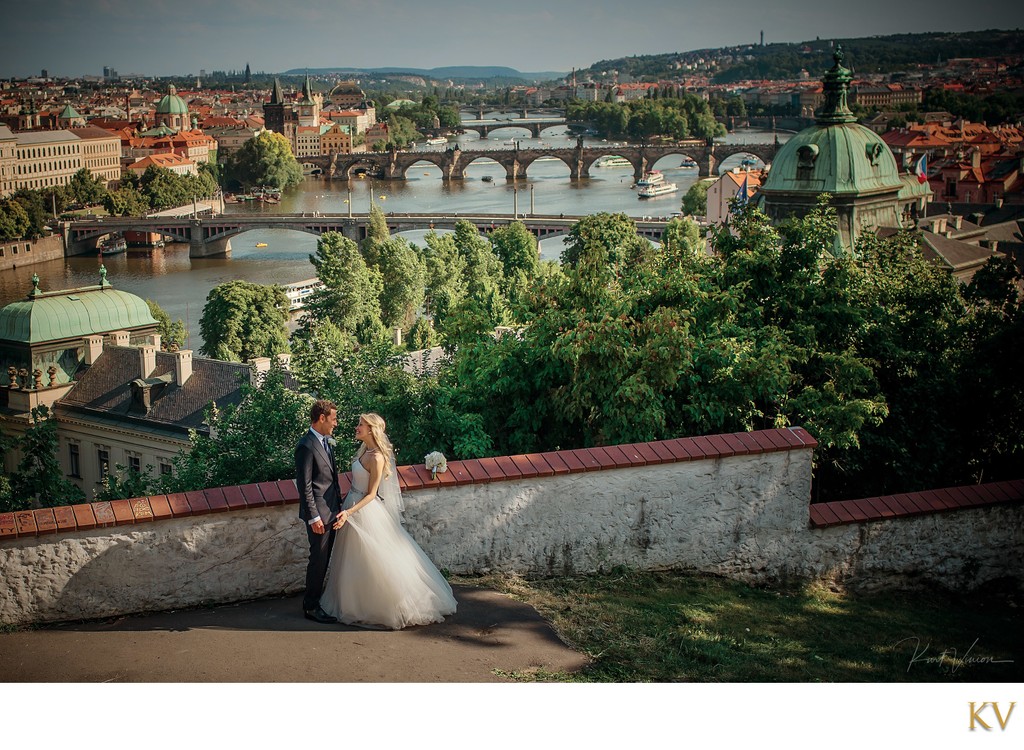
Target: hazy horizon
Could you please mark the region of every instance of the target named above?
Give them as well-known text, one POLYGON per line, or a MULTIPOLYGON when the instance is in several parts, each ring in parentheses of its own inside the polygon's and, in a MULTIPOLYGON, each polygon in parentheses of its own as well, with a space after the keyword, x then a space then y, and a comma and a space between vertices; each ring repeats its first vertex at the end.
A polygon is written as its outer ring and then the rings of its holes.
POLYGON ((567 71, 606 59, 757 43, 763 30, 766 43, 921 32, 1020 28, 1024 19, 1024 3, 1011 7, 987 0, 974 3, 965 20, 962 3, 950 0, 905 4, 866 0, 853 4, 814 0, 721 0, 715 4, 688 0, 641 0, 627 5, 614 0, 521 0, 503 3, 444 0, 420 3, 397 0, 310 0, 296 7, 266 0, 222 0, 214 4, 189 0, 55 0, 44 7, 22 2, 5 10, 7 31, 0 63, 0 77, 29 77, 46 69, 52 77, 99 76, 106 65, 121 73, 152 76, 195 75, 201 71, 250 69, 275 74, 292 68, 375 67, 432 68, 454 66, 505 66, 522 72, 567 71))

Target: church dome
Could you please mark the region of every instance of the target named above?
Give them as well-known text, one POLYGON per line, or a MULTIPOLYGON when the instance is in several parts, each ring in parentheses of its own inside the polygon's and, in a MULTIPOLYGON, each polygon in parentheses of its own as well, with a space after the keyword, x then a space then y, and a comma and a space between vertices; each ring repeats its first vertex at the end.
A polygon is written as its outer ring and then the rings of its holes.
POLYGON ((156 115, 187 115, 188 112, 187 105, 181 97, 177 96, 175 87, 173 85, 169 87, 168 92, 160 101, 157 105, 156 110, 156 115))
POLYGON ((766 181, 760 190, 767 202, 773 194, 818 194, 826 192, 838 197, 845 195, 869 196, 873 194, 897 191, 903 186, 896 161, 888 145, 875 132, 859 124, 847 105, 847 93, 852 73, 842 65, 843 55, 840 48, 834 55, 835 65, 824 77, 825 101, 815 124, 803 130, 782 146, 773 161, 766 181))
POLYGON ((26 300, 15 302, 0 309, 0 341, 34 344, 69 339, 76 339, 95 334, 153 326, 157 324, 144 299, 132 294, 114 289, 105 280, 98 286, 43 294, 36 287, 26 300))

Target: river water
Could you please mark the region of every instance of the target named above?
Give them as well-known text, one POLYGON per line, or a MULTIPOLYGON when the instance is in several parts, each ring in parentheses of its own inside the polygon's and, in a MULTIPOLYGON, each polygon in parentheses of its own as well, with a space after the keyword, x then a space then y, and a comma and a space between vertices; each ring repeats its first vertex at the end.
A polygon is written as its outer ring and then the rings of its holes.
MULTIPOLYGON (((568 165, 556 160, 538 160, 529 167, 525 181, 506 182, 504 169, 492 161, 474 162, 467 167, 465 181, 442 182, 440 169, 426 162, 411 169, 405 182, 358 179, 347 181, 310 178, 285 193, 277 207, 264 204, 228 204, 227 212, 322 213, 348 213, 350 200, 353 212, 367 212, 371 198, 387 212, 512 213, 515 205, 520 213, 581 215, 607 211, 638 217, 648 215, 666 216, 679 210, 681 198, 697 178, 697 168, 683 166, 681 156, 669 156, 653 165, 680 188, 676 193, 640 201, 632 187, 632 168, 593 168, 589 180, 570 181, 568 165)), ((199 322, 208 292, 215 286, 237 278, 257 283, 293 283, 315 275, 307 257, 316 250, 316 236, 287 230, 254 230, 232 238, 231 258, 190 259, 187 245, 173 243, 163 248, 105 257, 108 280, 114 287, 158 302, 172 318, 185 320, 190 333, 189 347, 200 348, 199 322)), ((100 260, 93 256, 77 256, 0 272, 0 307, 25 296, 32 287, 31 276, 38 273, 43 292, 98 284, 100 260)), ((453 139, 465 152, 478 148, 512 148, 511 139, 519 140, 520 148, 573 146, 576 140, 561 125, 544 130, 539 139, 531 138, 523 128, 499 129, 483 141, 473 131, 453 139)), ((761 131, 737 131, 726 137, 726 142, 749 143, 772 141, 774 134, 761 131)), ((541 242, 541 258, 557 259, 563 246, 560 237, 541 242)), ((423 231, 404 233, 413 242, 423 245, 423 231)), ((739 156, 723 162, 723 169, 739 163, 739 156)), ((594 139, 585 139, 586 145, 611 145, 594 139)))

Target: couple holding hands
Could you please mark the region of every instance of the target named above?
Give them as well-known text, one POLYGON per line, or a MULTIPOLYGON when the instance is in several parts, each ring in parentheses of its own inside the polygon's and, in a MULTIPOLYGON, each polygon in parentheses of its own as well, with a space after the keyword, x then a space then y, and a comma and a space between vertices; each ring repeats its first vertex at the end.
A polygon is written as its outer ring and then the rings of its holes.
POLYGON ((404 509, 392 445, 385 432, 385 422, 378 414, 362 414, 354 432, 361 445, 352 464, 352 489, 342 501, 332 434, 337 425, 337 409, 331 401, 317 400, 310 410, 310 428, 296 446, 295 457, 300 519, 305 520, 310 549, 303 606, 305 617, 323 623, 337 622, 375 629, 400 629, 408 626, 439 622, 457 610, 451 587, 402 525, 401 514, 404 509))

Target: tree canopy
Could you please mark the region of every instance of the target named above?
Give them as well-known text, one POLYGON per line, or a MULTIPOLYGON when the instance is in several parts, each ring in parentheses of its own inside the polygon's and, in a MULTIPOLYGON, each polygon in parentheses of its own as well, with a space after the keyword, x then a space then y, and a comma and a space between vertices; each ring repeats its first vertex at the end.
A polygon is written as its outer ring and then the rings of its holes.
POLYGON ((245 188, 256 186, 268 186, 281 188, 300 183, 303 177, 301 167, 293 155, 289 141, 283 135, 270 131, 264 131, 255 137, 245 142, 227 161, 225 172, 228 180, 245 188))
POLYGON ((205 356, 226 361, 247 361, 259 357, 272 357, 289 351, 287 322, 289 306, 288 300, 281 286, 256 284, 240 280, 234 280, 214 287, 208 295, 200 322, 200 329, 204 342, 200 352, 205 356))

